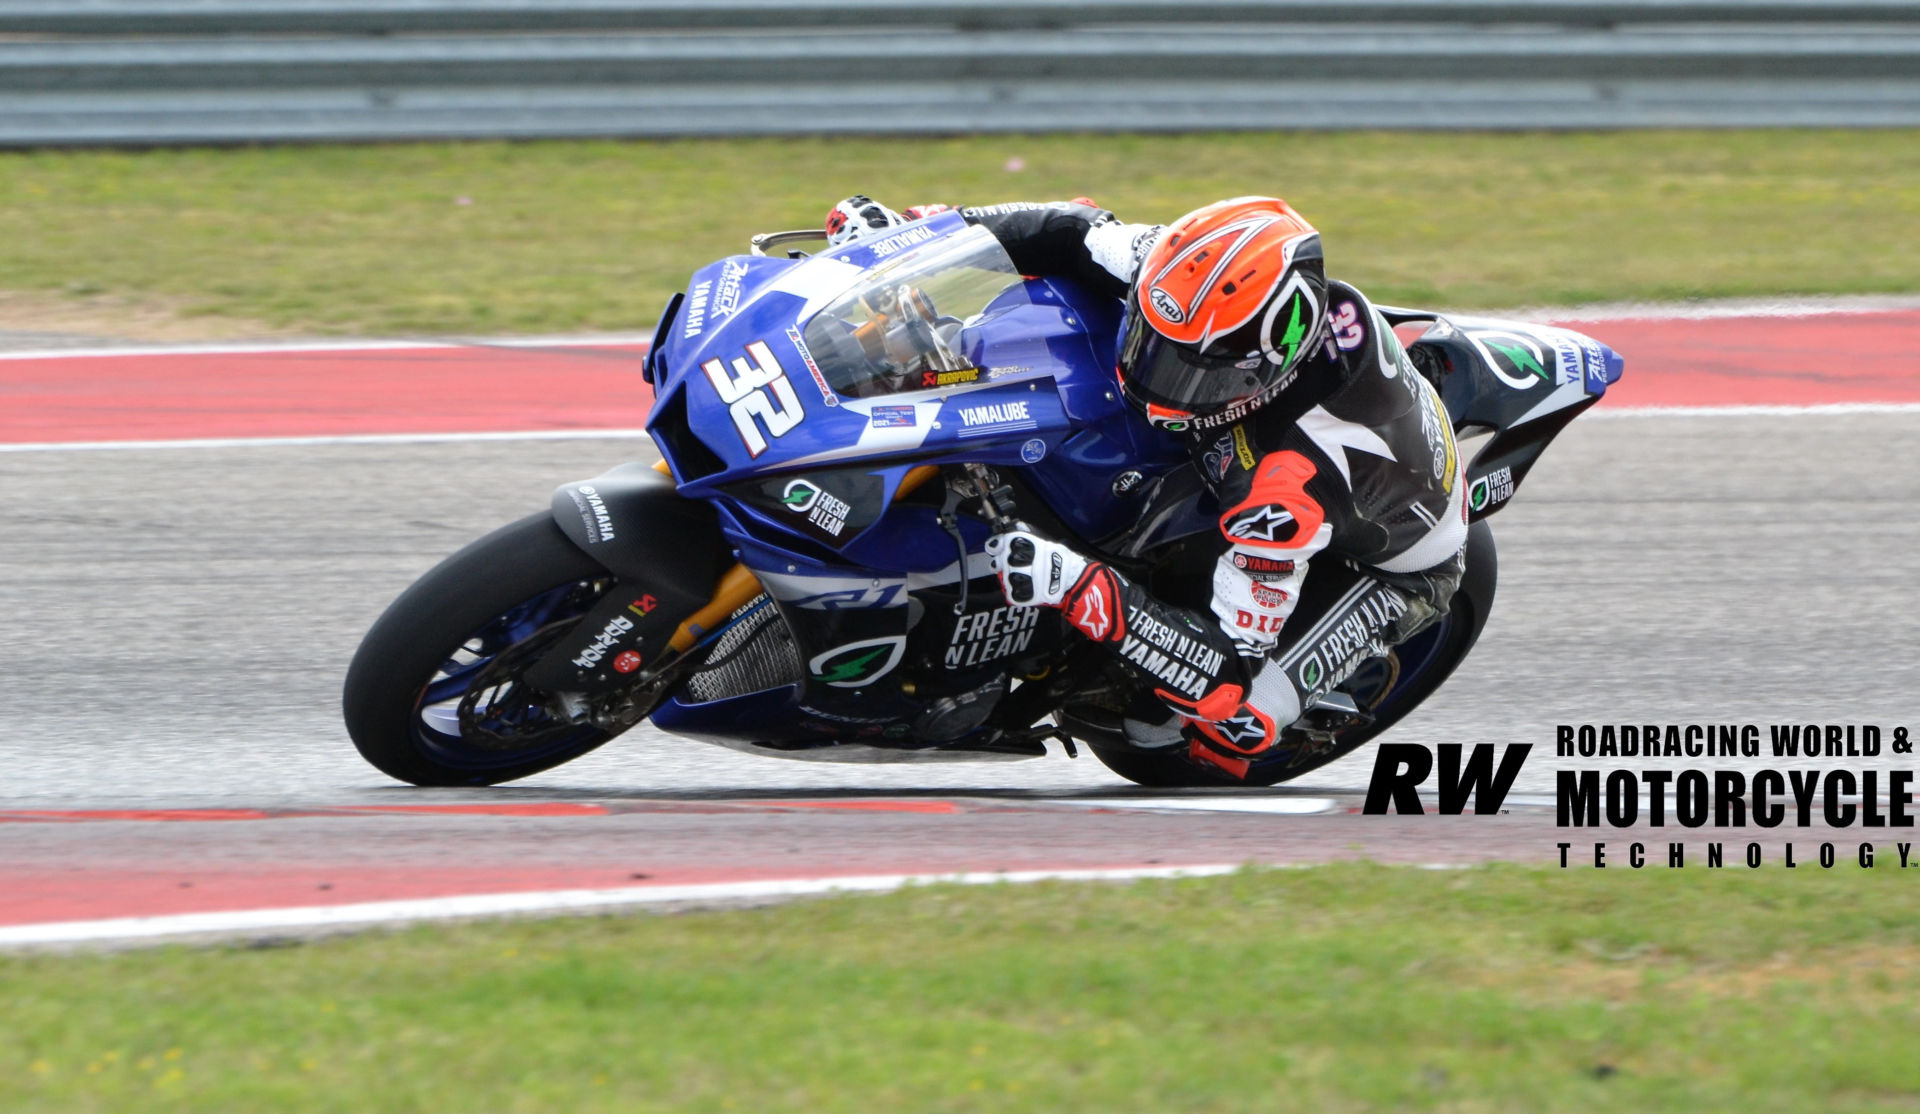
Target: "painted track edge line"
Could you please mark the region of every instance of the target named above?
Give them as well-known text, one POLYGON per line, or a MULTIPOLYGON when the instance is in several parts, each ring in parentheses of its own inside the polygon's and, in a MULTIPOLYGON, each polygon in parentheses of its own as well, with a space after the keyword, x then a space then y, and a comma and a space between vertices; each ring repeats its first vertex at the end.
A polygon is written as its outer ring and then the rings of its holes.
POLYGON ((663 905, 760 900, 846 893, 881 893, 919 884, 974 885, 1047 881, 1118 881, 1219 876, 1242 869, 1239 864, 1202 864, 1193 866, 874 875, 488 894, 361 903, 0 926, 0 948, 53 947, 92 944, 134 944, 200 936, 227 936, 256 932, 343 929, 439 920, 580 912, 663 905))
POLYGON ((1800 405, 1655 406, 1595 407, 1581 417, 1618 419, 1633 418, 1744 417, 1752 416, 1789 417, 1859 414, 1920 414, 1920 402, 1841 402, 1800 405))

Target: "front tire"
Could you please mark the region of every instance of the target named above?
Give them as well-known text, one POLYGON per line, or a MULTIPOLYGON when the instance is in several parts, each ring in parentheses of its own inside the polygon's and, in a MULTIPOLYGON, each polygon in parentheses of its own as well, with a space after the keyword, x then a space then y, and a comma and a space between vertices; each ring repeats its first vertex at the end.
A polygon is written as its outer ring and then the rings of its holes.
POLYGON ((564 536, 547 511, 500 528, 442 561, 403 592, 367 632, 347 672, 342 700, 346 726, 357 749, 370 764, 398 780, 421 786, 477 786, 516 780, 570 761, 604 744, 616 734, 587 723, 569 724, 548 718, 535 703, 514 709, 505 726, 524 734, 524 745, 503 744, 503 731, 481 737, 460 727, 471 714, 471 690, 486 684, 512 697, 519 672, 591 606, 613 577, 564 536))

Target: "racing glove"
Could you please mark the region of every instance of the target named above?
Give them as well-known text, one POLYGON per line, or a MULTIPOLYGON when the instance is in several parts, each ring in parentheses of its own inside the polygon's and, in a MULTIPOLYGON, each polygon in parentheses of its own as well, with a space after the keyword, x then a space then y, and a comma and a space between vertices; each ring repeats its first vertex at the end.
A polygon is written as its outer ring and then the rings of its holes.
POLYGON ((1221 737, 1236 756, 1258 753, 1278 737, 1272 720, 1245 706, 1245 695, 1255 664, 1245 661, 1220 627, 1201 614, 1157 600, 1101 562, 1037 534, 1025 523, 1015 523, 1012 529, 987 539, 985 548, 1006 600, 1013 605, 1062 609, 1068 622, 1092 641, 1111 645, 1118 663, 1150 686, 1163 703, 1198 730, 1202 746, 1221 737))
POLYGON ((1085 557, 1067 545, 1040 536, 1024 523, 1016 523, 1012 529, 989 538, 984 546, 1007 601, 1014 606, 1055 608, 1064 611, 1069 622, 1093 641, 1117 641, 1124 630, 1121 589, 1125 583, 1108 565, 1085 557))

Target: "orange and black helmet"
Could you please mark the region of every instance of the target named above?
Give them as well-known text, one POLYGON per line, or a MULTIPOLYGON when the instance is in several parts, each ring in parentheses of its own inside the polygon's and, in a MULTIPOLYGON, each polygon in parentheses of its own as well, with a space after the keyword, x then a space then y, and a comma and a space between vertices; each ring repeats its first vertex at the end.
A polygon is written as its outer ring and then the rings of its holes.
POLYGON ((1326 320, 1326 283, 1318 232, 1281 199, 1245 196, 1197 209, 1167 227, 1143 262, 1129 301, 1127 325, 1117 365, 1124 394, 1159 426, 1180 429, 1268 400, 1288 386, 1326 320))

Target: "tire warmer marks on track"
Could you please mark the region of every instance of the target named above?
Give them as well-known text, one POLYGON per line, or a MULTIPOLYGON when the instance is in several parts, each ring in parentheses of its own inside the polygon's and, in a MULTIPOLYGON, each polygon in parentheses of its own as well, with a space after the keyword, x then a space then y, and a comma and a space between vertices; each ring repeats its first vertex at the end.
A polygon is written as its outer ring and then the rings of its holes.
MULTIPOLYGON (((631 430, 643 425, 652 397, 639 373, 645 345, 630 343, 516 343, 509 345, 367 344, 0 355, 0 444, 631 430)), ((1844 403, 1920 404, 1913 352, 1920 351, 1920 309, 1778 317, 1630 318, 1564 322, 1604 341, 1627 357, 1627 375, 1609 390, 1604 407, 1803 406, 1844 403)))

